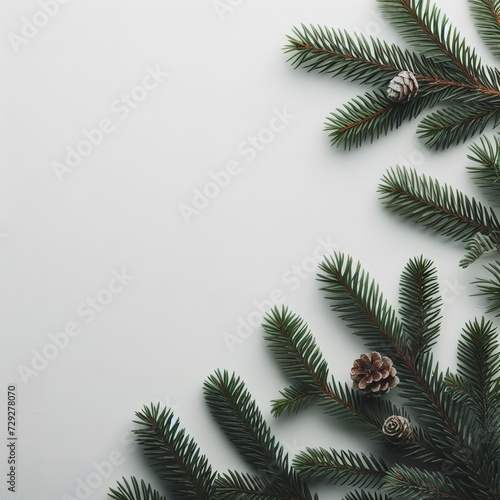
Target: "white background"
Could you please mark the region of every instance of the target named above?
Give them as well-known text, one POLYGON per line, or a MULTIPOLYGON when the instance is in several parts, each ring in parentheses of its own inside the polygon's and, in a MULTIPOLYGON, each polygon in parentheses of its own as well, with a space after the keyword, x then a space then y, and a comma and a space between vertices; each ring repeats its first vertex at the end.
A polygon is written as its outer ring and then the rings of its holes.
MULTIPOLYGON (((211 0, 70 1, 23 43, 16 43, 26 23, 41 11, 37 1, 6 1, 0 5, 2 77, 0 81, 1 120, 0 241, 1 414, 0 441, 6 440, 6 386, 16 382, 18 401, 17 494, 6 492, 6 447, 0 455, 0 497, 27 500, 102 499, 121 476, 137 475, 158 484, 129 437, 135 411, 153 401, 171 406, 217 470, 245 468, 206 411, 201 388, 204 379, 217 368, 235 370, 245 381, 280 440, 292 455, 309 445, 369 451, 369 444, 347 435, 337 423, 314 410, 272 422, 269 402, 286 383, 265 347, 261 329, 252 327, 240 338, 236 328, 278 289, 285 298, 284 303, 307 320, 334 374, 341 381, 347 381, 351 362, 365 348, 330 311, 315 280, 312 259, 324 239, 336 250, 351 254, 378 280, 387 298, 396 304, 400 272, 409 258, 422 254, 435 261, 445 299, 443 333, 435 354, 447 366, 454 366, 456 342, 463 323, 482 313, 484 304, 465 287, 481 269, 460 270, 461 246, 416 227, 383 209, 378 200, 377 184, 389 165, 406 164, 475 195, 479 194, 465 173, 467 145, 436 154, 415 138, 416 120, 375 143, 350 152, 331 148, 322 124, 329 112, 368 88, 291 68, 281 50, 293 25, 314 23, 344 28, 402 43, 379 15, 375 0, 336 2, 329 0, 247 0, 219 14, 211 0), (64 163, 68 147, 75 148, 84 137, 83 130, 95 129, 103 119, 109 119, 113 129, 71 172, 55 175, 54 162, 64 163), (225 169, 229 162, 237 162, 241 171, 197 214, 183 219, 181 205, 192 205, 196 190, 207 189, 211 173, 225 169), (61 332, 72 321, 82 330, 25 384, 19 370, 29 366, 51 342, 49 335, 61 332), (123 273, 134 277, 91 322, 86 301, 105 290, 114 273, 123 273), (150 67, 169 73, 155 89, 142 94, 136 108, 118 112, 116 102, 141 84, 150 67), (294 116, 261 150, 244 153, 251 135, 264 137, 276 110, 294 116), (119 462, 97 488, 95 465, 118 455, 119 462), (298 265, 304 279, 290 281, 298 265), (90 477, 91 490, 76 489, 90 477)), ((442 0, 438 2, 488 62, 487 50, 477 38, 465 0, 442 0)), ((321 486, 322 498, 341 498, 341 490, 321 486)))

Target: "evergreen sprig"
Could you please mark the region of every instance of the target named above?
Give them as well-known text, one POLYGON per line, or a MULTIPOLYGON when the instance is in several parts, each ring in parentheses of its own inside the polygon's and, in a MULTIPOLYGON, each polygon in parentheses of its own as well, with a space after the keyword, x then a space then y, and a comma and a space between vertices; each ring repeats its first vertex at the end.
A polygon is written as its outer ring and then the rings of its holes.
MULTIPOLYGON (((436 271, 431 261, 422 257, 411 259, 401 273, 399 313, 388 304, 375 280, 348 256, 337 253, 323 260, 318 277, 334 310, 367 346, 392 357, 401 379, 397 389, 400 402, 396 404, 387 398, 370 398, 330 376, 325 359, 306 322, 285 307, 274 308, 267 314, 263 325, 267 343, 278 364, 292 384, 282 392, 282 399, 273 402, 273 414, 296 413, 316 403, 328 413, 354 425, 377 445, 377 454, 368 454, 330 448, 307 448, 295 456, 291 465, 283 448, 276 439, 242 380, 234 374, 219 370, 205 379, 204 390, 207 406, 223 432, 253 471, 214 473, 194 441, 185 433, 171 411, 152 405, 138 413, 136 438, 169 491, 168 498, 230 500, 318 500, 318 496, 310 492, 307 481, 312 480, 360 488, 347 493, 345 500, 441 499, 496 500, 500 497, 500 358, 496 331, 491 322, 481 319, 470 322, 465 327, 458 345, 457 373, 443 372, 433 360, 432 349, 439 336, 441 299, 438 292, 436 271), (384 433, 385 419, 395 416, 407 420, 410 431, 398 441, 384 433)), ((109 493, 116 500, 165 500, 149 485, 132 478, 130 483, 126 480, 109 493)))
POLYGON ((490 277, 478 278, 473 283, 477 286, 478 292, 473 295, 484 297, 487 303, 486 311, 490 313, 495 312, 498 317, 500 313, 500 262, 496 261, 496 262, 484 265, 483 267, 488 273, 490 277))
POLYGON ((148 484, 141 480, 140 484, 135 477, 131 477, 129 482, 126 478, 122 478, 123 483, 118 483, 117 489, 110 489, 109 497, 115 500, 166 500, 166 497, 162 496, 159 492, 155 490, 148 484))
MULTIPOLYGON (((474 163, 468 168, 473 180, 494 205, 489 207, 472 197, 446 184, 442 184, 435 179, 418 174, 416 170, 400 166, 390 168, 382 178, 379 186, 380 200, 385 207, 409 219, 428 227, 445 236, 463 242, 465 247, 466 253, 459 263, 461 267, 467 267, 484 256, 497 258, 500 251, 500 224, 494 206, 500 204, 500 138, 496 135, 493 141, 484 137, 470 147, 471 154, 467 157, 474 163)), ((490 277, 479 278, 475 281, 478 291, 475 295, 484 296, 487 302, 487 311, 499 313, 500 309, 500 262, 496 261, 483 267, 490 277)))
POLYGON ((437 180, 418 174, 415 169, 398 166, 394 169, 389 169, 382 179, 379 189, 382 204, 397 213, 433 229, 444 235, 456 240, 467 241, 478 233, 489 234, 500 230, 500 224, 493 210, 485 207, 474 199, 445 184, 441 185, 437 180))
POLYGON ((500 206, 500 138, 497 134, 494 138, 494 144, 486 137, 482 137, 479 143, 473 144, 470 148, 471 153, 467 158, 475 163, 467 168, 474 181, 483 191, 489 202, 495 207, 500 206))
POLYGON ((478 31, 484 42, 495 56, 500 56, 500 47, 497 42, 500 37, 500 0, 469 0, 471 11, 476 23, 478 31))
MULTIPOLYGON (((469 46, 443 12, 428 0, 378 0, 383 12, 413 50, 405 49, 359 33, 349 34, 344 30, 315 26, 294 27, 284 50, 294 67, 342 77, 347 80, 375 86, 376 90, 357 97, 327 117, 326 127, 333 145, 341 145, 348 149, 359 146, 367 141, 372 141, 420 114, 424 110, 440 103, 446 106, 424 118, 419 125, 418 134, 430 148, 441 149, 462 142, 473 135, 482 132, 490 122, 496 128, 500 119, 500 73, 497 69, 484 65, 475 50, 469 46), (386 90, 391 80, 402 71, 411 71, 418 81, 419 91, 413 99, 394 103, 386 97, 386 90)), ((469 0, 479 33, 495 55, 499 54, 500 32, 497 0, 469 0)))
POLYGON ((299 454, 294 459, 294 466, 305 478, 325 481, 332 484, 346 485, 365 488, 375 486, 381 483, 384 479, 389 468, 382 459, 372 455, 358 454, 348 451, 337 451, 333 449, 327 450, 323 448, 314 449, 308 448, 299 454))
POLYGON ((190 437, 180 425, 180 421, 175 416, 172 411, 166 408, 161 409, 159 404, 144 407, 142 411, 135 413, 138 419, 134 422, 140 426, 133 431, 139 444, 154 470, 176 496, 187 500, 192 499, 212 500, 214 494, 214 485, 215 475, 205 456, 201 454, 200 450, 194 439, 190 437))

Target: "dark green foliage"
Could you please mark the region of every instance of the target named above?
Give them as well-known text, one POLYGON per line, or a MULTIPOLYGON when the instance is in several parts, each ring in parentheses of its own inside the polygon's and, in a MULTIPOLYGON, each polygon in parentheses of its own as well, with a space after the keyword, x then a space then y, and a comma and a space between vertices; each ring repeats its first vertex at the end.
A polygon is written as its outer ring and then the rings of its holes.
POLYGON ((439 295, 439 289, 436 272, 430 260, 422 258, 418 258, 410 261, 405 268, 401 276, 400 287, 400 308, 399 313, 402 319, 403 328, 409 356, 416 361, 421 355, 429 353, 439 334, 440 324, 440 315, 441 299, 439 295))
POLYGON ((153 488, 142 480, 140 484, 135 477, 130 478, 130 485, 126 478, 122 478, 123 483, 117 485, 117 489, 111 489, 110 492, 109 497, 116 500, 166 500, 166 497, 160 495, 160 493, 152 489, 153 488))
POLYGON ((485 265, 483 267, 489 274, 490 278, 480 278, 473 282, 477 285, 478 291, 475 295, 481 296, 485 298, 487 302, 487 313, 496 312, 498 317, 500 313, 500 262, 496 261, 496 262, 485 265))
POLYGON ((480 138, 480 143, 474 144, 470 147, 471 154, 467 158, 475 163, 467 168, 471 174, 473 179, 483 191, 490 202, 494 206, 500 206, 500 139, 497 134, 494 138, 494 144, 486 137, 480 138))
MULTIPOLYGON (((497 256, 500 249, 500 223, 493 208, 485 206, 477 200, 446 184, 442 185, 435 179, 420 175, 413 169, 408 169, 402 165, 388 170, 382 178, 379 188, 381 202, 388 208, 401 215, 434 230, 443 235, 464 242, 466 253, 459 263, 461 267, 467 267, 484 256, 497 256)), ((470 148, 472 154, 467 157, 474 163, 468 169, 473 179, 494 205, 500 204, 500 139, 496 136, 494 142, 484 137, 470 148)), ((488 312, 500 312, 500 264, 495 262, 484 266, 490 277, 475 280, 479 295, 486 298, 488 312)))
POLYGON ((469 491, 463 490, 459 481, 452 480, 451 476, 447 476, 441 472, 431 472, 424 470, 402 466, 395 466, 388 472, 385 484, 383 490, 387 492, 391 497, 398 498, 403 498, 406 500, 462 500, 476 498, 484 498, 473 496, 469 486, 469 491))
POLYGON ((500 223, 492 209, 488 209, 474 199, 469 197, 447 185, 440 185, 438 181, 418 174, 416 170, 398 166, 385 174, 379 187, 380 199, 384 205, 397 213, 433 229, 444 235, 457 240, 466 241, 478 233, 489 234, 500 230, 500 223))
POLYGON ((373 492, 361 491, 355 491, 347 494, 342 500, 390 500, 388 496, 384 494, 384 495, 373 492))
POLYGON ((307 487, 288 464, 288 457, 283 448, 275 439, 263 418, 259 409, 239 377, 221 371, 217 371, 204 382, 204 393, 208 408, 224 433, 241 455, 258 475, 254 476, 231 472, 218 478, 216 485, 217 489, 217 498, 228 498, 262 499, 287 498, 301 500, 312 500, 313 498, 307 487))
POLYGON ((372 487, 377 485, 384 480, 388 468, 382 459, 362 454, 356 454, 349 451, 337 451, 333 449, 328 450, 321 448, 315 449, 307 448, 306 450, 297 455, 294 459, 294 465, 301 474, 307 478, 326 481, 332 484, 348 484, 349 486, 364 487, 372 487))
POLYGON ((500 56, 500 47, 497 41, 500 37, 500 0, 469 0, 472 14, 476 21, 478 32, 488 47, 495 56, 500 56))
MULTIPOLYGON (((207 406, 223 432, 252 470, 248 472, 229 471, 215 474, 195 443, 185 432, 169 410, 160 411, 158 406, 145 407, 138 415, 136 437, 153 467, 166 484, 169 498, 181 499, 270 500, 319 500, 309 489, 305 481, 312 480, 359 488, 347 494, 345 500, 439 499, 496 500, 500 497, 500 359, 496 330, 489 321, 476 320, 466 325, 458 345, 457 373, 443 372, 433 360, 432 349, 439 335, 441 300, 438 293, 436 272, 431 261, 422 257, 409 260, 401 275, 399 315, 385 300, 376 282, 351 257, 338 253, 323 260, 318 277, 332 307, 369 349, 376 349, 392 358, 401 380, 396 388, 399 404, 392 402, 390 397, 368 398, 343 382, 336 382, 329 374, 327 363, 306 323, 285 307, 275 308, 268 313, 264 321, 265 338, 279 366, 291 384, 281 392, 282 399, 273 401, 273 415, 295 414, 316 403, 330 416, 342 419, 377 445, 377 453, 369 454, 322 448, 307 448, 294 457, 292 466, 282 446, 272 434, 257 405, 239 377, 219 369, 205 380, 204 391, 207 406), (388 438, 383 431, 384 420, 395 415, 407 418, 411 430, 400 443, 388 438)), ((114 500, 166 500, 150 486, 133 478, 109 492, 114 500)), ((346 379, 351 365, 346 363, 346 379)))
MULTIPOLYGON (((403 460, 410 457, 421 465, 409 467, 405 462, 388 467, 382 459, 331 450, 309 448, 294 459, 294 465, 307 478, 322 479, 335 484, 369 485, 389 494, 389 498, 429 498, 496 499, 500 492, 497 467, 490 464, 499 462, 496 455, 486 455, 484 449, 477 445, 477 431, 482 425, 475 409, 471 403, 457 397, 456 390, 449 384, 453 376, 442 372, 433 360, 431 350, 438 337, 440 325, 440 298, 438 292, 436 273, 431 261, 422 257, 410 260, 402 273, 400 290, 401 320, 387 303, 378 286, 361 267, 344 254, 336 254, 321 263, 319 278, 333 308, 353 331, 364 340, 368 349, 376 349, 392 358, 401 377, 400 385, 394 389, 404 401, 403 407, 395 407, 382 398, 375 403, 350 389, 333 382, 324 388, 312 369, 308 370, 311 387, 318 387, 320 394, 318 401, 328 413, 356 424, 356 430, 363 429, 361 423, 373 431, 366 435, 382 444, 403 460), (402 445, 389 442, 381 431, 383 420, 392 414, 409 418, 413 432, 411 441, 402 445), (453 464, 453 475, 442 474, 443 464, 453 464)), ((483 321, 467 327, 466 331, 475 338, 476 347, 460 343, 459 348, 459 371, 469 373, 474 365, 478 367, 481 386, 489 384, 487 394, 497 396, 480 400, 488 415, 498 414, 497 404, 499 384, 496 374, 500 361, 494 331, 489 323, 483 321), (489 368, 483 374, 480 368, 483 364, 489 368), (469 358, 463 358, 466 351, 469 358), (479 338, 484 340, 482 347, 479 338)), ((293 345, 288 349, 295 354, 280 363, 286 374, 301 373, 302 360, 306 358, 313 345, 316 359, 322 358, 308 328, 286 309, 276 309, 268 315, 265 325, 268 341, 278 346, 280 334, 284 342, 292 336, 280 324, 296 325, 293 345)), ((488 429, 495 429, 489 438, 492 443, 498 443, 499 419, 488 422, 488 429)), ((498 450, 498 444, 491 445, 494 450, 498 450)), ((307 377, 301 382, 307 386, 307 377)))
MULTIPOLYGON (((500 118, 500 73, 497 69, 483 65, 476 51, 467 45, 458 28, 452 26, 447 16, 428 0, 378 0, 383 12, 413 50, 403 49, 396 45, 359 34, 317 26, 294 28, 284 49, 292 66, 328 74, 364 84, 375 86, 376 90, 357 97, 330 115, 326 124, 332 143, 350 149, 377 138, 400 126, 406 120, 416 117, 425 109, 440 103, 447 106, 427 116, 418 125, 418 135, 430 148, 441 149, 462 142, 491 124, 496 128, 500 118), (395 103, 385 97, 390 80, 402 71, 412 71, 416 77, 420 88, 415 98, 405 102, 395 103)), ((477 22, 478 32, 495 54, 500 53, 499 0, 470 0, 472 13, 477 22)))
POLYGON ((160 478, 165 481, 170 491, 174 492, 174 498, 191 499, 213 499, 215 476, 205 456, 202 455, 197 444, 180 426, 180 422, 169 409, 160 409, 159 405, 151 405, 136 413, 139 428, 134 430, 137 441, 142 447, 145 455, 160 478))

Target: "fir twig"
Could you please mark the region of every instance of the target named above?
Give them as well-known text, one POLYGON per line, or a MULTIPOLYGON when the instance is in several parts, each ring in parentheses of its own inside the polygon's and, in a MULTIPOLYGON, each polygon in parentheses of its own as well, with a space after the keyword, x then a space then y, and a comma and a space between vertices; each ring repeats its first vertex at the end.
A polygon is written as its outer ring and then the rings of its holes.
POLYGON ((139 483, 135 477, 130 477, 130 484, 126 478, 122 478, 123 483, 117 483, 117 489, 110 489, 108 496, 115 500, 166 500, 166 497, 162 496, 159 492, 153 489, 150 485, 146 484, 142 479, 139 485, 139 483))
POLYGON ((385 494, 380 494, 375 492, 363 491, 354 491, 347 494, 342 500, 393 500, 385 494))
POLYGON ((494 233, 490 235, 485 235, 478 232, 475 236, 466 242, 466 247, 467 252, 463 259, 459 262, 460 266, 465 268, 480 258, 483 254, 499 251, 499 245, 498 234, 494 233))
POLYGON ((402 320, 405 341, 408 345, 408 351, 412 358, 416 360, 423 354, 429 353, 439 336, 440 324, 440 313, 441 299, 438 293, 437 273, 430 260, 421 257, 409 261, 401 275, 400 288, 400 308, 399 312, 402 320))
POLYGON ((323 481, 327 481, 328 483, 361 487, 374 487, 382 482, 388 469, 384 461, 371 455, 358 454, 348 451, 337 451, 332 449, 328 450, 321 448, 313 449, 308 447, 306 450, 297 455, 294 459, 294 466, 303 477, 323 481))
POLYGON ((494 144, 486 137, 482 137, 479 143, 473 144, 470 148, 471 153, 467 158, 475 163, 467 168, 473 179, 482 190, 490 202, 495 206, 500 206, 500 137, 495 135, 494 140, 494 144))
POLYGON ((488 313, 497 312, 496 316, 500 316, 500 291, 500 262, 495 262, 482 266, 489 274, 491 278, 478 278, 473 282, 477 286, 478 292, 473 295, 477 296, 481 296, 485 298, 487 302, 487 308, 486 310, 488 313))
MULTIPOLYGON (((406 40, 415 47, 415 51, 410 51, 374 38, 319 26, 303 26, 294 29, 284 50, 293 66, 328 74, 364 84, 374 85, 378 90, 357 97, 330 115, 326 125, 333 145, 341 145, 348 149, 373 140, 401 125, 405 120, 414 118, 426 108, 442 103, 447 106, 423 119, 418 128, 418 134, 432 148, 448 148, 483 130, 491 121, 496 128, 500 118, 500 73, 497 69, 483 65, 475 50, 467 45, 457 28, 453 27, 445 14, 428 0, 379 0, 382 10, 406 40), (395 103, 384 97, 390 81, 402 71, 411 71, 418 83, 419 91, 413 99, 395 103)), ((481 35, 497 37, 489 40, 491 47, 498 47, 498 0, 485 0, 472 2, 476 17, 488 12, 478 27, 481 35)))
POLYGON ((202 455, 196 442, 180 427, 180 423, 171 410, 165 408, 161 410, 159 405, 144 406, 142 411, 136 413, 138 420, 135 421, 140 427, 134 431, 138 443, 143 447, 144 453, 159 476, 175 495, 181 495, 183 499, 212 500, 214 493, 214 485, 215 475, 205 456, 202 455))
POLYGON ((390 495, 407 500, 465 500, 466 498, 472 500, 469 493, 461 488, 461 486, 442 473, 429 471, 407 467, 400 465, 392 468, 388 471, 383 489, 390 495))
POLYGON ((473 83, 478 83, 480 60, 474 50, 468 47, 464 40, 460 36, 459 31, 451 25, 447 16, 428 0, 378 0, 384 13, 393 24, 397 27, 398 31, 409 43, 428 56, 444 63, 450 63, 461 71, 467 80, 473 83))
POLYGON ((482 492, 487 495, 495 490, 484 475, 481 465, 471 451, 471 429, 466 425, 467 413, 454 407, 444 382, 443 375, 434 364, 430 354, 422 355, 415 363, 409 355, 407 347, 402 342, 400 323, 380 293, 378 287, 358 265, 353 269, 352 259, 346 258, 341 254, 336 254, 331 258, 327 258, 320 266, 323 273, 318 278, 327 285, 322 289, 328 293, 327 299, 332 300, 332 307, 355 333, 363 338, 371 348, 377 344, 393 357, 398 368, 403 374, 400 393, 408 402, 408 406, 416 410, 415 416, 425 428, 432 428, 436 435, 427 443, 429 447, 437 447, 446 456, 452 456, 463 473, 475 478, 477 482, 483 486, 482 492))
MULTIPOLYGON (((204 382, 204 393, 207 404, 214 418, 220 426, 222 430, 238 451, 258 474, 272 482, 281 490, 281 494, 288 495, 289 500, 312 500, 313 497, 306 486, 288 465, 288 457, 283 448, 271 433, 270 429, 264 420, 259 409, 239 377, 230 375, 226 372, 217 371, 204 382)), ((226 486, 233 489, 241 486, 245 488, 249 487, 249 476, 229 475, 224 478, 226 486)), ((223 484, 219 481, 218 485, 223 484)))
POLYGON ((500 230, 500 223, 492 209, 488 209, 473 198, 469 198, 459 191, 453 189, 446 184, 442 186, 434 179, 428 178, 424 175, 419 176, 415 170, 397 166, 396 169, 390 169, 383 177, 379 186, 380 198, 383 204, 397 213, 433 229, 442 234, 457 240, 466 241, 478 233, 489 234, 500 230))
POLYGON ((497 41, 500 39, 500 0, 469 0, 470 5, 473 16, 476 21, 476 25, 479 33, 485 43, 491 51, 493 55, 500 56, 500 48, 497 41))
POLYGON ((475 433, 476 441, 476 452, 484 456, 484 462, 487 466, 500 459, 500 358, 496 330, 491 323, 481 319, 467 324, 458 345, 458 366, 456 375, 448 375, 447 382, 456 400, 466 405, 475 415, 478 428, 475 433))

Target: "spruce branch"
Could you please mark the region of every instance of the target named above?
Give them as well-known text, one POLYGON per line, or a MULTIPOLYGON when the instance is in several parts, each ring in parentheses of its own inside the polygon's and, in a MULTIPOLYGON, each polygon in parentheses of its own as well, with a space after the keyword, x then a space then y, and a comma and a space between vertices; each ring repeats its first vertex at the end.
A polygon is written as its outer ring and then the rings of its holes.
MULTIPOLYGON (((230 471, 227 473, 219 476, 216 481, 216 488, 217 492, 215 500, 289 500, 293 498, 301 498, 299 497, 291 497, 289 492, 283 489, 280 483, 269 477, 252 475, 230 471)), ((297 481, 294 472, 290 472, 291 476, 290 481, 297 481)), ((318 500, 317 494, 313 500, 318 500)))
POLYGON ((295 414, 317 402, 318 398, 318 393, 316 389, 312 389, 308 386, 303 385, 298 383, 294 383, 280 391, 282 397, 272 401, 272 408, 271 408, 273 416, 278 417, 284 414, 295 414))
POLYGON ((365 399, 348 387, 336 382, 333 378, 329 381, 328 367, 323 359, 314 339, 307 326, 300 317, 290 312, 286 307, 272 309, 266 316, 263 325, 266 333, 265 337, 279 365, 287 376, 295 383, 281 392, 283 399, 274 400, 272 408, 274 416, 279 416, 286 410, 294 412, 317 400, 328 414, 338 416, 350 422, 355 422, 367 435, 382 437, 381 427, 387 415, 397 410, 387 401, 380 402, 377 406, 368 404, 365 399))
POLYGON ((214 493, 214 485, 215 475, 206 457, 202 455, 196 442, 180 427, 180 423, 171 410, 165 408, 160 411, 160 405, 153 405, 147 406, 135 414, 138 419, 134 422, 141 427, 133 431, 137 441, 142 447, 145 455, 149 460, 152 467, 175 495, 180 495, 184 499, 201 499, 212 500, 214 493))
POLYGON ((288 457, 283 448, 271 433, 270 429, 264 420, 259 409, 239 377, 231 375, 227 372, 216 371, 204 383, 205 400, 213 416, 223 431, 241 455, 256 472, 273 481, 290 500, 312 500, 313 497, 306 486, 288 465, 288 457))
POLYGON ((408 262, 401 276, 400 287, 400 306, 399 313, 402 319, 404 335, 408 343, 408 352, 415 361, 421 355, 430 352, 439 335, 440 325, 440 315, 441 299, 438 293, 439 289, 436 270, 430 260, 419 257, 408 262))
POLYGON ((475 478, 479 484, 485 485, 482 492, 495 491, 493 487, 484 476, 482 466, 471 450, 471 430, 467 423, 468 412, 460 411, 455 407, 444 382, 444 376, 434 364, 430 354, 422 355, 415 363, 408 354, 407 346, 403 345, 400 323, 380 293, 378 287, 361 268, 359 263, 354 269, 351 259, 338 253, 327 259, 319 266, 323 273, 317 278, 328 285, 321 289, 329 293, 327 298, 332 301, 332 310, 339 312, 340 316, 355 333, 363 338, 371 348, 376 342, 393 355, 398 370, 403 373, 400 393, 407 401, 407 406, 415 410, 415 417, 426 428, 432 428, 436 435, 425 443, 429 448, 439 449, 446 455, 454 457, 455 463, 460 464, 461 472, 475 478))
POLYGON ((444 109, 441 109, 426 116, 420 123, 417 130, 418 136, 425 141, 428 146, 435 149, 445 149, 455 144, 459 144, 476 134, 482 132, 493 119, 497 123, 500 115, 497 109, 483 108, 477 105, 479 103, 473 102, 462 102, 455 104, 451 104, 444 109))
POLYGON ((445 14, 428 0, 378 0, 383 12, 396 27, 398 31, 408 42, 419 50, 441 62, 451 64, 459 69, 470 83, 478 83, 480 60, 475 51, 467 46, 465 40, 461 38, 458 29, 453 27, 445 14))
POLYGON ((328 366, 321 353, 308 327, 300 317, 290 312, 284 305, 281 309, 274 308, 265 316, 263 326, 265 333, 265 339, 274 357, 286 376, 292 380, 301 383, 306 387, 314 388, 328 384, 329 373, 328 366))
POLYGON ((447 382, 455 399, 466 405, 474 413, 478 428, 476 431, 476 446, 477 452, 484 455, 487 464, 500 460, 500 358, 496 330, 491 323, 483 319, 480 321, 476 320, 467 324, 458 345, 458 366, 456 376, 448 375, 447 382))
POLYGON ((319 26, 307 26, 303 25, 299 28, 293 28, 293 36, 288 36, 288 43, 284 48, 284 52, 291 55, 288 60, 295 68, 302 67, 309 72, 315 71, 328 74, 333 77, 342 75, 345 79, 363 84, 384 85, 396 74, 403 70, 412 71, 423 84, 428 83, 434 87, 443 85, 459 89, 467 87, 467 83, 460 73, 420 54, 402 49, 397 44, 389 44, 384 41, 372 37, 368 39, 361 33, 350 34, 344 30, 337 30, 319 26), (451 73, 454 79, 449 79, 451 73))
POLYGON ((342 500, 393 500, 385 494, 380 494, 375 492, 361 491, 354 491, 347 494, 342 500))
POLYGON ((445 184, 441 186, 437 180, 417 174, 416 170, 398 166, 394 169, 389 169, 383 177, 379 189, 381 202, 388 208, 401 215, 433 229, 443 235, 458 240, 466 241, 478 233, 487 235, 500 230, 500 223, 492 209, 488 209, 473 198, 469 198, 459 191, 445 184))
POLYGON ((327 450, 323 448, 312 449, 313 448, 309 448, 294 457, 294 466, 303 477, 327 482, 333 484, 346 485, 360 487, 374 487, 380 484, 383 480, 388 468, 383 460, 372 455, 358 454, 348 451, 337 451, 333 449, 327 450))
POLYGON ((489 274, 491 278, 478 278, 473 283, 477 286, 478 292, 472 295, 481 296, 485 298, 487 303, 487 308, 486 310, 488 313, 497 312, 496 316, 500 316, 500 290, 500 262, 496 261, 496 262, 484 265, 483 267, 489 274))
POLYGON ((477 233, 474 237, 467 241, 465 247, 467 252, 463 259, 459 263, 460 267, 466 268, 482 256, 494 252, 498 252, 500 249, 500 242, 498 237, 498 233, 493 233, 490 235, 485 235, 481 233, 477 233))
POLYGON ((460 484, 451 477, 439 472, 432 472, 411 467, 400 465, 392 467, 387 473, 383 490, 390 495, 407 500, 461 500, 478 498, 463 490, 460 484))
POLYGON ((406 120, 418 116, 422 110, 440 101, 443 97, 437 92, 423 92, 415 98, 407 103, 395 104, 389 100, 383 91, 375 91, 355 98, 331 114, 327 119, 324 129, 329 132, 332 145, 343 145, 346 150, 361 146, 366 141, 372 142, 389 131, 398 128, 406 120))
POLYGON ((336 253, 332 256, 326 258, 320 265, 319 281, 326 285, 320 289, 327 293, 326 298, 331 301, 331 309, 339 313, 339 317, 363 339, 371 350, 380 351, 393 359, 401 354, 405 355, 407 351, 407 346, 403 336, 402 326, 394 311, 387 302, 380 291, 378 284, 362 269, 360 263, 354 266, 352 258, 341 253, 336 253))
MULTIPOLYGON (((341 145, 347 149, 361 146, 366 140, 370 142, 398 127, 405 121, 416 117, 425 109, 442 103, 445 107, 425 117, 418 127, 418 135, 431 148, 442 149, 461 142, 484 129, 491 122, 495 128, 500 122, 500 73, 498 69, 484 65, 474 49, 468 46, 456 27, 452 26, 447 16, 428 0, 378 0, 383 12, 416 51, 411 51, 372 37, 368 38, 358 33, 352 35, 343 30, 330 29, 322 26, 295 27, 284 49, 294 67, 342 77, 347 80, 375 86, 375 90, 356 97, 328 117, 325 128, 329 133, 332 145, 341 145), (419 90, 413 98, 394 103, 384 96, 390 83, 401 71, 411 72, 418 83, 419 90)), ((490 37, 490 45, 499 46, 498 19, 490 6, 481 5, 482 10, 488 10, 487 22, 481 23, 480 31, 490 37), (495 29, 485 29, 487 23, 490 27, 497 23, 495 29)), ((491 2, 476 2, 480 5, 491 2)))
POLYGON ((117 489, 110 489, 108 496, 115 500, 165 500, 167 499, 142 480, 141 479, 140 485, 135 477, 130 477, 130 483, 123 476, 122 483, 117 483, 117 489))
POLYGON ((500 48, 497 41, 500 39, 500 0, 469 0, 471 11, 474 18, 475 19, 478 32, 494 56, 500 56, 500 48))
POLYGON ((494 144, 486 137, 482 137, 479 143, 473 144, 470 148, 471 153, 467 158, 475 163, 467 168, 476 184, 482 189, 489 202, 496 206, 500 206, 500 136, 494 135, 494 144))

